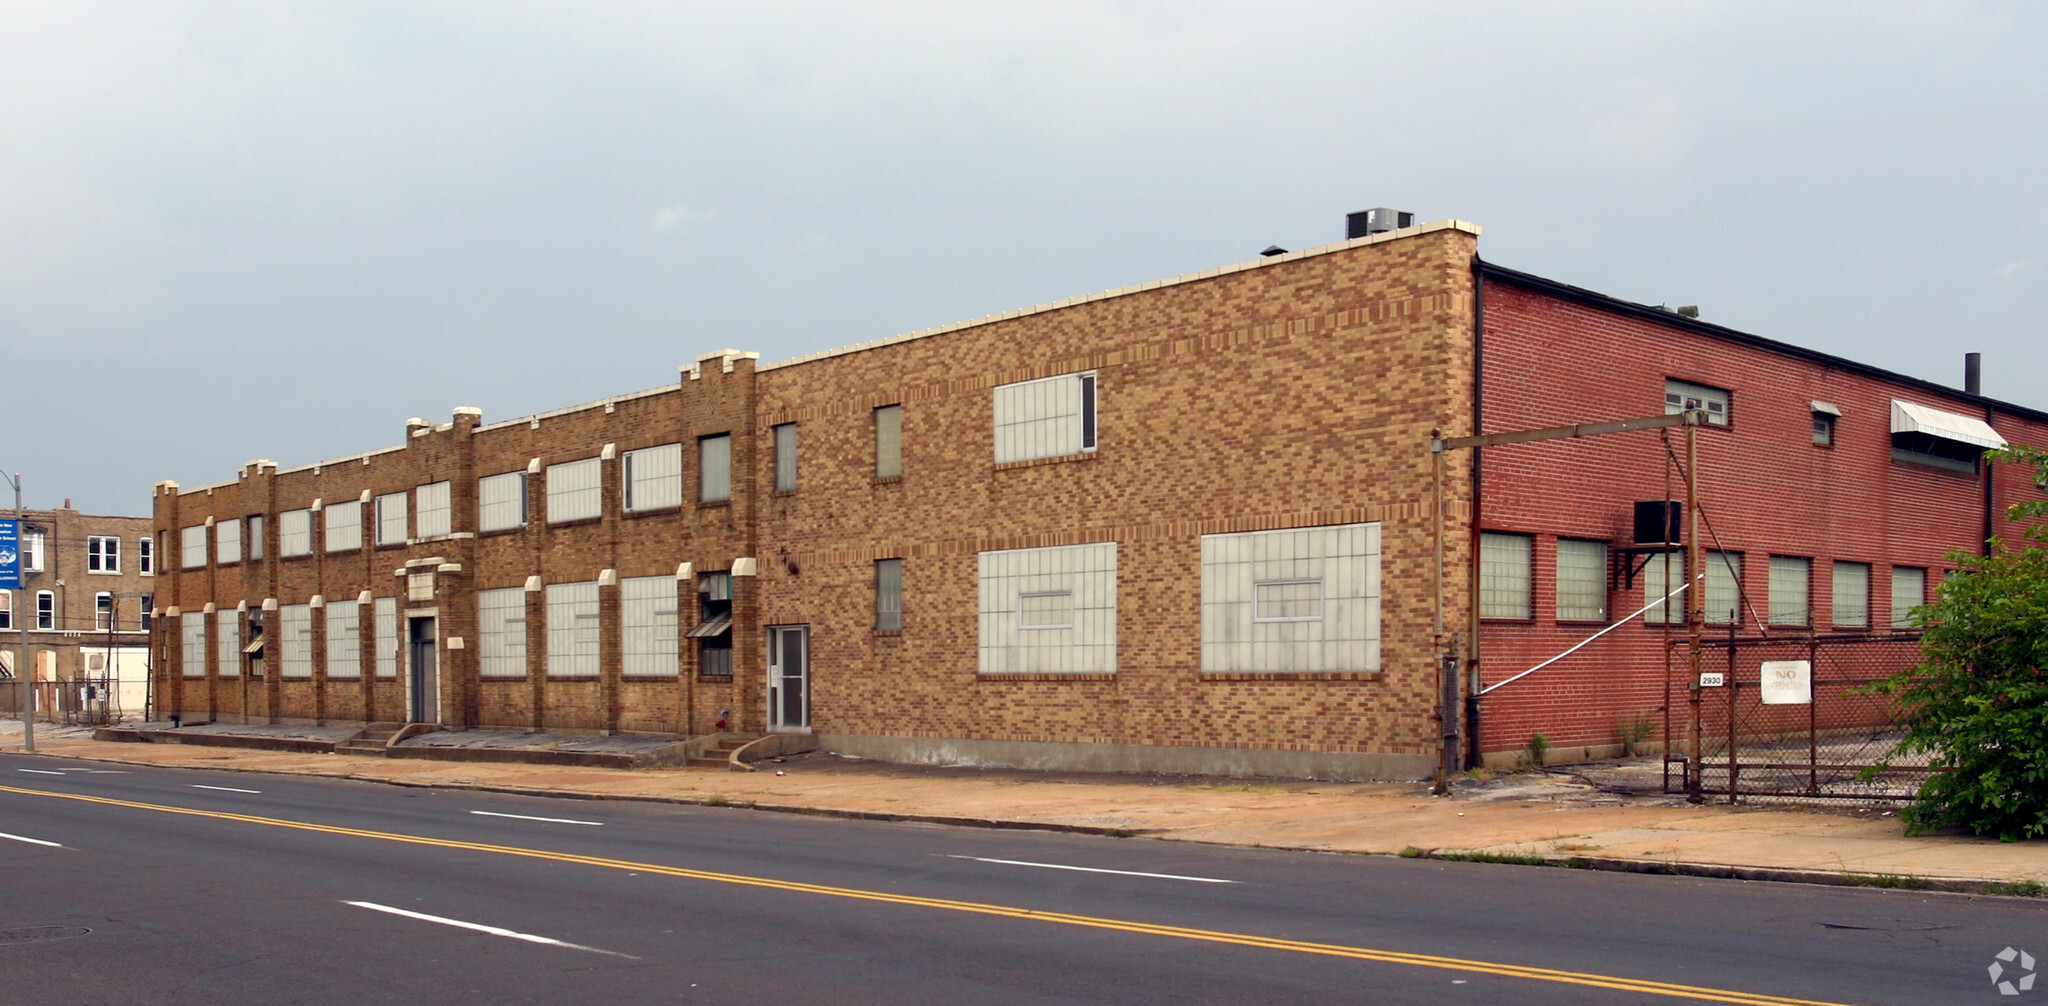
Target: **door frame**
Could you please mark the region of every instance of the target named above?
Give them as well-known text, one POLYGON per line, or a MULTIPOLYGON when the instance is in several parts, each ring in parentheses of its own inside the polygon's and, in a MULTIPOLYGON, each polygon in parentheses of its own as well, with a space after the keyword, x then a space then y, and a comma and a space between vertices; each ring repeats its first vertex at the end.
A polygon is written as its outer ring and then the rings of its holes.
POLYGON ((811 652, 809 624, 765 626, 766 714, 765 720, 769 733, 811 733, 811 652), (783 670, 789 653, 784 634, 795 636, 800 639, 800 665, 794 678, 801 690, 799 704, 801 722, 793 724, 782 722, 784 682, 788 679, 783 670))
POLYGON ((407 722, 441 723, 441 639, 438 622, 438 609, 405 611, 404 681, 405 701, 404 709, 407 722), (422 688, 424 674, 414 657, 422 643, 433 647, 431 690, 422 688), (421 640, 419 631, 423 622, 433 634, 430 640, 421 640), (423 697, 431 700, 431 709, 421 709, 423 697), (415 717, 423 712, 425 717, 415 717))

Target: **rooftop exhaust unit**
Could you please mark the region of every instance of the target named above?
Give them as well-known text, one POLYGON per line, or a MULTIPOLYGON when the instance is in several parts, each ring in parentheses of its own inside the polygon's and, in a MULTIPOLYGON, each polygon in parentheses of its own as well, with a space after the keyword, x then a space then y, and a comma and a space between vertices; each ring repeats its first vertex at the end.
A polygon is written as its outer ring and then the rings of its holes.
POLYGON ((1380 207, 1347 214, 1347 239, 1354 239, 1414 226, 1414 216, 1412 212, 1380 207))

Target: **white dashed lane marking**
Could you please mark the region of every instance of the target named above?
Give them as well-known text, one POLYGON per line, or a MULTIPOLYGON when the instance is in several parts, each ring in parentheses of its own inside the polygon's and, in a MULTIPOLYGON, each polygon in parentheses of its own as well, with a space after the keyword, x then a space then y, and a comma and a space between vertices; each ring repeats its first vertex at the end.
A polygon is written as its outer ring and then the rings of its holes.
POLYGON ((633 955, 570 943, 536 935, 522 933, 507 929, 421 913, 373 903, 358 901, 345 901, 344 904, 412 919, 440 924, 522 941, 637 960, 633 955))
POLYGON ((550 823, 590 826, 602 826, 603 822, 595 822, 524 815, 473 810, 468 813, 476 815, 550 823))
POLYGON ((1240 882, 1226 879, 1076 866, 958 855, 950 855, 946 857, 993 864, 1105 874, 1194 882, 1221 884, 1234 884, 1240 882))

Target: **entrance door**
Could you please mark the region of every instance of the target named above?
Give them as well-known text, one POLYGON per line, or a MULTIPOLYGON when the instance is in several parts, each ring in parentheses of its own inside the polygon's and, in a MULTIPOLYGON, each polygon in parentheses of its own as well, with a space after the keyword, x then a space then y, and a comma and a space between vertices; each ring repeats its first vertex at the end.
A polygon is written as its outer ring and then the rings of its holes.
POLYGON ((767 628, 767 665, 769 722, 770 730, 784 732, 807 732, 809 728, 808 709, 808 626, 772 626, 767 628))
POLYGON ((409 618, 409 672, 410 696, 409 721, 416 723, 438 723, 438 679, 436 663, 436 620, 431 617, 409 618))

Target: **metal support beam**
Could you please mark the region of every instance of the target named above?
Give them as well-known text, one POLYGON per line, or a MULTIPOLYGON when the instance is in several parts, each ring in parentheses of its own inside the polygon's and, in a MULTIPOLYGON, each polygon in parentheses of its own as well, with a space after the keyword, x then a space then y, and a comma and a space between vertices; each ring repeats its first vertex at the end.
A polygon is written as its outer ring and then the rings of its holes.
POLYGON ((1689 424, 1688 413, 1671 414, 1524 431, 1516 431, 1478 436, 1433 440, 1432 452, 1449 450, 1591 436, 1680 426, 1689 424))

